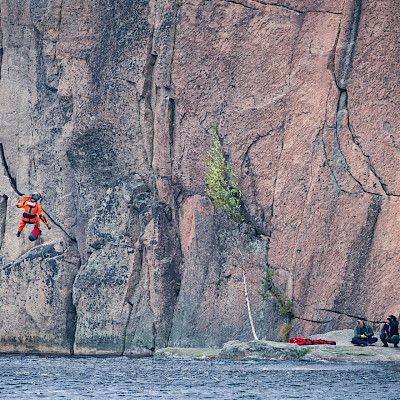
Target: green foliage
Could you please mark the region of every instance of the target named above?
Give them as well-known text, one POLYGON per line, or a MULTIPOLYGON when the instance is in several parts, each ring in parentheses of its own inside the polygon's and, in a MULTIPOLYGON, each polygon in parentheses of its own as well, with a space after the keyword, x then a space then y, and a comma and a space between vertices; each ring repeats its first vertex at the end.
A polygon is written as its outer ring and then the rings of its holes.
POLYGON ((291 300, 286 297, 282 297, 278 302, 279 306, 278 311, 278 315, 283 316, 285 316, 292 320, 293 316, 293 304, 292 300, 291 300))
POLYGON ((280 340, 284 342, 288 342, 290 334, 290 331, 291 333, 293 327, 291 323, 285 323, 281 325, 280 324, 278 336, 280 340))
POLYGON ((276 274, 276 272, 268 266, 264 268, 264 273, 261 279, 261 289, 260 294, 263 300, 267 301, 276 290, 277 289, 273 283, 272 279, 276 274))
POLYGON ((207 162, 207 170, 206 179, 207 193, 216 207, 221 209, 228 213, 236 222, 245 222, 241 210, 241 204, 242 194, 234 178, 230 164, 225 160, 222 147, 216 127, 212 127, 210 131, 212 142, 212 147, 209 153, 209 159, 207 162))
POLYGON ((277 274, 274 270, 267 265, 264 269, 264 273, 261 279, 261 287, 260 294, 263 300, 267 300, 271 298, 275 300, 278 305, 278 316, 286 317, 290 320, 292 320, 294 316, 293 311, 293 302, 287 297, 282 294, 280 289, 273 283, 273 277, 277 274))

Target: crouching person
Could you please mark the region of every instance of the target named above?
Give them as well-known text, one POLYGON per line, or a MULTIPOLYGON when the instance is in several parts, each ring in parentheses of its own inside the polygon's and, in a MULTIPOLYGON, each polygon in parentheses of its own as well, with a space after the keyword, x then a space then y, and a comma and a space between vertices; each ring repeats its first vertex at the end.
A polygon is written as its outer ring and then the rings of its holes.
POLYGON ((354 330, 354 336, 352 340, 351 341, 352 344, 360 346, 366 346, 371 345, 377 342, 378 338, 374 337, 374 333, 370 325, 361 320, 357 320, 356 327, 354 330))
POLYGON ((388 343, 392 343, 396 349, 397 347, 398 349, 398 344, 400 339, 399 336, 399 331, 398 329, 399 323, 397 319, 394 315, 390 315, 387 319, 387 321, 383 326, 382 330, 381 331, 380 338, 383 344, 383 347, 388 347, 388 343))

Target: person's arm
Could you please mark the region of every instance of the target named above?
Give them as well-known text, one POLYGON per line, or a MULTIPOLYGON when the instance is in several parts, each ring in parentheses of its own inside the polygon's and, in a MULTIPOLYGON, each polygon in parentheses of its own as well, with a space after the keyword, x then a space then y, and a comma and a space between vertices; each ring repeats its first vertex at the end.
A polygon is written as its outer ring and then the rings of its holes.
POLYGON ((49 229, 51 229, 47 220, 45 217, 44 213, 39 203, 38 206, 38 213, 39 217, 47 227, 49 229))
POLYGON ((388 324, 386 323, 382 326, 381 333, 381 334, 385 334, 388 335, 388 324))
POLYGON ((26 202, 30 199, 30 196, 23 196, 19 201, 17 205, 18 208, 22 208, 24 207, 26 202))
POLYGON ((399 335, 399 329, 398 331, 399 323, 398 321, 392 321, 393 327, 392 325, 392 330, 391 330, 393 333, 393 335, 399 335))
POLYGON ((371 326, 367 325, 367 327, 365 335, 369 338, 373 336, 374 336, 374 332, 371 326))
POLYGON ((360 337, 362 340, 366 340, 368 337, 368 326, 366 325, 363 326, 365 327, 359 328, 360 336, 360 337))
POLYGON ((388 336, 398 335, 398 322, 392 320, 388 326, 388 336))

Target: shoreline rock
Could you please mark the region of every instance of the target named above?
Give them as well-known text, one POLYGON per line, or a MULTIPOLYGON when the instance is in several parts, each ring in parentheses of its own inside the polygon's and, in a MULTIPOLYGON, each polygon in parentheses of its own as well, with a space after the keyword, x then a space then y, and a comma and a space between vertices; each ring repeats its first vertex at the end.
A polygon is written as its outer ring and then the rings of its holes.
POLYGON ((112 357, 145 358, 152 357, 156 359, 199 360, 197 361, 218 360, 246 361, 250 360, 271 361, 337 362, 362 363, 400 362, 400 349, 396 349, 391 346, 387 348, 382 347, 379 342, 372 346, 363 347, 350 345, 350 341, 353 333, 351 329, 335 331, 324 334, 309 336, 313 339, 317 338, 335 340, 338 345, 323 345, 301 346, 294 344, 264 340, 244 342, 237 340, 228 341, 222 348, 199 348, 167 347, 158 349, 154 352, 138 352, 126 354, 111 353, 107 354, 91 353, 69 354, 59 349, 55 350, 50 347, 45 347, 42 352, 35 349, 26 352, 8 351, 0 351, 0 357, 13 355, 18 356, 71 357, 112 357))
POLYGON ((154 354, 155 358, 206 360, 215 359, 224 360, 264 360, 295 361, 305 361, 316 362, 320 361, 341 362, 400 362, 400 349, 395 349, 392 347, 384 348, 378 343, 372 346, 363 347, 350 345, 350 341, 354 330, 348 329, 349 330, 334 331, 319 335, 312 336, 312 338, 319 338, 335 340, 338 345, 323 345, 301 346, 293 344, 269 341, 265 340, 245 342, 235 340, 225 343, 222 349, 196 348, 165 348, 157 350, 154 354))

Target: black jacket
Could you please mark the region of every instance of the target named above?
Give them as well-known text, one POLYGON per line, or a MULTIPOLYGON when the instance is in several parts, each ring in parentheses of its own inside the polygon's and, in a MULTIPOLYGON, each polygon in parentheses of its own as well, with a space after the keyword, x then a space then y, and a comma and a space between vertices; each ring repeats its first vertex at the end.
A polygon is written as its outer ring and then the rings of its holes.
POLYGON ((397 320, 392 320, 390 324, 390 331, 389 329, 389 325, 386 323, 384 324, 381 332, 386 334, 386 335, 390 337, 394 335, 399 335, 399 329, 398 331, 399 323, 397 320))

